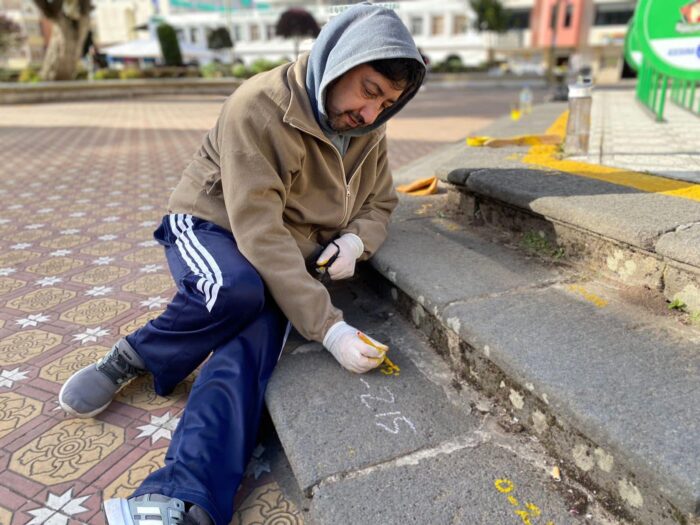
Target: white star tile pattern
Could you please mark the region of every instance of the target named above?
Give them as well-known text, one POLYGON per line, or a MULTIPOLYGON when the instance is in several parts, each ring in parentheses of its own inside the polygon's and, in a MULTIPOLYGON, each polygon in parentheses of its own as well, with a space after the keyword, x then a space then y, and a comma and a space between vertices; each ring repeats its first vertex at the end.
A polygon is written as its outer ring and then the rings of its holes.
POLYGON ((69 521, 75 520, 74 516, 76 516, 89 510, 80 505, 90 497, 86 496, 75 498, 71 497, 73 489, 71 488, 62 494, 58 495, 49 492, 46 502, 44 507, 39 508, 27 511, 34 517, 27 525, 66 525, 69 521))
POLYGON ((156 416, 152 415, 150 424, 137 427, 142 432, 136 437, 150 437, 152 445, 162 438, 171 441, 172 435, 180 419, 179 417, 172 417, 169 411, 167 413, 162 416, 156 416))

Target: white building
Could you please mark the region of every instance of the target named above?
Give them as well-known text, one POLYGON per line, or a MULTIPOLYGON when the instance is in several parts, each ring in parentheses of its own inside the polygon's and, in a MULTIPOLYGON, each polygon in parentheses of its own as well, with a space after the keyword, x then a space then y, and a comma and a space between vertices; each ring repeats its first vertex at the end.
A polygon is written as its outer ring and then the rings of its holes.
POLYGON ((132 40, 148 38, 148 31, 137 31, 137 27, 147 25, 151 17, 156 14, 157 9, 150 0, 92 0, 94 6, 93 23, 95 30, 95 41, 101 46, 127 42, 132 40))
MULTIPOLYGON (((314 0, 303 2, 291 2, 287 0, 268 0, 263 7, 246 7, 248 2, 240 0, 228 10, 226 4, 232 0, 164 0, 159 9, 159 17, 176 28, 181 44, 190 51, 189 55, 197 54, 197 59, 201 64, 215 59, 225 62, 231 61, 232 55, 228 52, 215 52, 207 49, 207 34, 219 27, 228 27, 234 43, 235 59, 248 64, 259 58, 275 60, 283 58, 294 59, 294 43, 275 34, 275 26, 281 14, 289 7, 302 5, 310 12, 321 26, 346 7, 327 1, 314 0)), ((487 59, 487 50, 484 44, 485 36, 474 29, 474 14, 467 0, 446 0, 439 2, 424 0, 405 0, 380 3, 394 9, 412 33, 417 44, 433 64, 439 62, 450 56, 458 56, 465 65, 479 65, 487 59)), ((312 39, 301 42, 300 51, 310 50, 312 39)), ((123 2, 127 4, 129 0, 98 0, 105 3, 123 2)), ((98 42, 103 43, 102 31, 98 25, 98 42)))
POLYGON ((41 25, 41 15, 32 0, 0 0, 0 11, 19 26, 24 39, 20 45, 10 50, 4 55, 0 56, 0 67, 5 67, 13 69, 20 69, 32 64, 40 64, 43 59, 45 43, 41 25))

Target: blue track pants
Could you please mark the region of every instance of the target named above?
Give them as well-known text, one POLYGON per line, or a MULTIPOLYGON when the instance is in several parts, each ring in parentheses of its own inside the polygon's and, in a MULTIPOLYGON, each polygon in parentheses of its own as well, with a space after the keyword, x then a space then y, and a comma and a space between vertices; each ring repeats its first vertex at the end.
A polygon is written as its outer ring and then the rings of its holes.
POLYGON ((184 214, 166 216, 154 236, 164 246, 170 269, 177 285, 177 292, 163 314, 126 338, 143 360, 153 376, 155 390, 160 395, 166 395, 210 355, 195 382, 165 458, 165 466, 149 475, 133 495, 157 493, 194 503, 205 509, 218 525, 228 524, 232 518, 234 497, 254 448, 267 383, 278 360, 291 326, 267 291, 258 273, 239 251, 231 233, 209 222, 184 214))

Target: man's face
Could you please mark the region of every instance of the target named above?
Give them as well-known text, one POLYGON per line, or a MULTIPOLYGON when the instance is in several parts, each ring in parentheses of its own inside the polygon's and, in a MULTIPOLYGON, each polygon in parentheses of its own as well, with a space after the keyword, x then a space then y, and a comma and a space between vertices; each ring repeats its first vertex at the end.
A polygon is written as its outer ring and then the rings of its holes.
POLYGON ((388 79, 376 71, 369 64, 362 64, 348 71, 329 87, 326 97, 325 106, 330 125, 334 131, 340 132, 371 125, 384 109, 388 108, 396 102, 402 93, 404 86, 399 89, 388 79))

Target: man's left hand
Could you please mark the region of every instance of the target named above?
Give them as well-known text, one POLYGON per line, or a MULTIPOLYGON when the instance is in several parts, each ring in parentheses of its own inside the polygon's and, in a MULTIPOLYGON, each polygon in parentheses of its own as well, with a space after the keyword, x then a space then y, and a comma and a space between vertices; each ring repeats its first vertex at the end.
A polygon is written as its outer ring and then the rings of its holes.
POLYGON ((332 257, 337 254, 336 258, 326 270, 332 280, 338 280, 352 277, 354 273, 356 260, 361 256, 364 250, 364 245, 361 239, 356 235, 352 233, 346 233, 338 238, 327 246, 316 261, 317 266, 324 267, 332 257))

